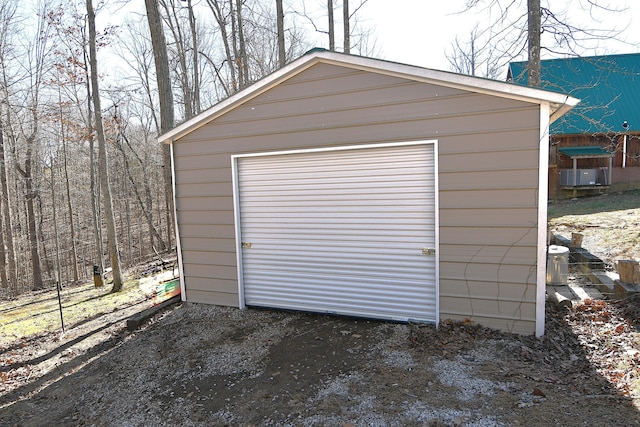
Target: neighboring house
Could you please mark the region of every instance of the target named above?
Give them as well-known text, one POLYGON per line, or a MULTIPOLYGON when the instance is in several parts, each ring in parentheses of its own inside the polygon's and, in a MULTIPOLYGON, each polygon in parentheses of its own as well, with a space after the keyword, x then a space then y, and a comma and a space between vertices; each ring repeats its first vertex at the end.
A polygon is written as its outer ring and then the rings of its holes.
POLYGON ((438 323, 441 319, 469 319, 486 326, 519 333, 543 335, 545 295, 548 126, 579 101, 565 95, 491 80, 315 49, 304 56, 158 138, 172 146, 181 287, 184 300, 239 307, 258 306, 394 320, 438 323))
MULTIPOLYGON (((551 139, 549 189, 551 197, 556 191, 558 196, 576 195, 578 190, 600 190, 612 186, 618 190, 640 187, 640 54, 626 54, 547 60, 541 61, 541 88, 569 94, 581 100, 579 105, 550 126, 551 139)), ((525 61, 510 64, 507 80, 525 86, 528 81, 525 61)))

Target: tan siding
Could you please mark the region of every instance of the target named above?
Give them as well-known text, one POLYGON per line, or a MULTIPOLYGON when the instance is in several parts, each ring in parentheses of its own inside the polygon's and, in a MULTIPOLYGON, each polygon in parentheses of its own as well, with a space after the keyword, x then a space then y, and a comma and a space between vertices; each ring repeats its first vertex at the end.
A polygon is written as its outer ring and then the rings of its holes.
POLYGON ((219 196, 233 197, 233 187, 231 182, 217 183, 213 183, 209 182, 205 183, 180 183, 176 185, 176 193, 180 195, 180 197, 196 197, 219 196))
POLYGON ((181 236, 186 237, 218 238, 235 238, 235 229, 234 225, 224 224, 204 225, 200 224, 185 224, 180 227, 181 236))
POLYGON ((193 183, 197 183, 222 182, 220 183, 230 182, 228 174, 230 168, 226 167, 224 168, 208 168, 188 170, 176 170, 176 181, 184 184, 193 183))
POLYGON ((437 116, 415 117, 406 117, 402 115, 395 115, 395 109, 388 109, 382 120, 370 121, 364 113, 359 121, 348 121, 349 113, 342 112, 331 117, 340 121, 336 123, 324 120, 325 116, 305 121, 307 128, 297 120, 278 120, 277 126, 270 126, 266 129, 262 126, 237 126, 230 128, 211 126, 194 131, 185 141, 195 144, 184 148, 185 154, 196 154, 204 147, 214 145, 221 150, 229 150, 228 143, 239 151, 252 151, 259 147, 265 150, 277 150, 287 147, 304 148, 327 144, 328 141, 341 142, 370 142, 372 138, 381 141, 414 139, 420 137, 440 138, 448 133, 491 134, 524 128, 529 129, 535 128, 536 122, 531 120, 531 110, 511 109, 498 112, 493 116, 489 114, 478 114, 477 111, 444 113, 440 112, 437 116), (496 122, 494 117, 499 117, 503 124, 496 122), (465 127, 460 127, 460 122, 464 122, 465 127))
POLYGON ((502 318, 494 314, 482 315, 470 315, 451 313, 446 313, 442 312, 442 316, 446 316, 446 319, 461 321, 471 320, 487 327, 505 331, 512 333, 526 335, 532 335, 535 328, 535 320, 515 320, 511 318, 502 318))
MULTIPOLYGON (((496 161, 495 164, 496 168, 509 168, 509 164, 496 160, 508 154, 514 152, 519 152, 523 150, 531 150, 536 151, 539 147, 537 127, 529 129, 501 130, 496 133, 482 133, 463 127, 462 128, 452 129, 440 137, 447 139, 447 145, 440 144, 440 156, 445 156, 469 153, 494 153, 496 161)), ((531 161, 537 163, 537 157, 532 157, 531 161)))
MULTIPOLYGON (((503 226, 510 227, 523 227, 532 226, 532 219, 536 218, 536 208, 492 208, 494 207, 484 208, 474 207, 473 225, 479 227, 499 227, 503 226)), ((449 227, 460 226, 468 226, 471 222, 467 211, 463 209, 449 208, 440 208, 440 225, 449 227)))
POLYGON ((234 224, 234 214, 232 210, 222 211, 188 211, 180 210, 180 203, 178 203, 178 208, 180 212, 178 220, 181 227, 184 224, 201 224, 205 225, 228 224, 234 224))
MULTIPOLYGON (((188 251, 200 251, 223 252, 235 252, 235 239, 231 238, 219 238, 215 239, 205 238, 190 238, 188 237, 183 239, 181 235, 181 242, 183 250, 188 256, 188 251)), ((188 257, 182 261, 188 264, 189 260, 188 257)))
POLYGON ((535 299, 535 289, 526 284, 516 283, 498 283, 494 280, 485 282, 474 280, 465 280, 467 281, 441 279, 441 283, 447 292, 441 292, 441 297, 459 297, 464 295, 473 299, 487 299, 495 301, 498 294, 500 296, 500 300, 512 302, 519 302, 523 300, 531 301, 535 299))
MULTIPOLYGON (((496 262, 492 263, 464 263, 445 261, 441 260, 440 265, 441 273, 444 269, 445 275, 441 274, 441 279, 460 281, 464 282, 468 280, 491 282, 497 284, 502 282, 526 284, 535 284, 535 269, 531 270, 531 266, 514 264, 508 264, 496 262)), ((447 289, 441 289, 443 293, 447 289)), ((495 294, 491 296, 495 299, 495 294)))
POLYGON ((191 264, 204 264, 206 265, 214 263, 215 261, 216 265, 236 267, 237 265, 237 258, 235 252, 223 252, 201 251, 189 251, 189 260, 191 264))
POLYGON ((185 211, 191 210, 200 211, 212 211, 227 210, 233 202, 233 197, 180 197, 176 199, 179 205, 179 209, 185 211))
POLYGON ((199 290, 187 290, 187 301, 201 303, 210 304, 233 307, 239 307, 238 293, 227 293, 210 290, 212 289, 216 289, 216 283, 212 282, 207 288, 210 289, 205 291, 199 290))
POLYGON ((231 164, 231 153, 225 156, 218 153, 210 154, 202 154, 191 156, 182 156, 175 166, 177 171, 186 170, 200 170, 214 168, 214 169, 221 168, 228 168, 231 164))
POLYGON ((489 152, 482 153, 476 152, 462 153, 454 155, 441 155, 439 165, 443 172, 449 173, 472 172, 489 172, 497 170, 501 170, 512 171, 522 169, 528 169, 537 168, 538 163, 536 158, 537 152, 534 150, 515 150, 507 152, 489 152), (496 164, 496 159, 500 159, 500 163, 496 164))
MULTIPOLYGON (((440 207, 448 209, 467 209, 504 208, 508 209, 529 208, 537 204, 537 188, 484 190, 474 190, 442 191, 442 186, 446 187, 446 183, 441 183, 440 202, 440 207)), ((537 219, 530 225, 535 226, 537 219)), ((472 216, 473 212, 468 212, 472 216)))
POLYGON ((216 281, 217 269, 194 269, 209 259, 203 254, 210 254, 212 266, 230 264, 230 257, 235 256, 235 242, 232 234, 233 214, 230 154, 236 154, 371 143, 437 139, 439 152, 440 266, 441 318, 464 318, 466 309, 473 319, 486 325, 526 333, 533 332, 535 296, 539 115, 540 106, 333 66, 320 64, 261 94, 174 143, 178 204, 184 263, 200 274, 212 276, 209 282, 199 282, 199 288, 187 292, 189 299, 237 306, 237 281, 229 278, 235 287, 216 281), (221 239, 207 238, 218 235, 225 237, 221 239))
POLYGON ((248 114, 243 120, 217 124, 211 127, 211 131, 217 134, 234 137, 250 136, 257 131, 268 134, 285 132, 298 132, 316 128, 337 127, 348 127, 373 123, 385 123, 389 118, 389 110, 391 109, 406 121, 430 119, 444 119, 442 111, 449 112, 447 119, 454 120, 462 116, 464 120, 482 120, 482 116, 486 116, 497 111, 503 111, 510 119, 518 121, 523 119, 518 110, 513 108, 507 108, 503 105, 494 105, 495 110, 490 110, 487 105, 482 113, 470 117, 466 107, 471 103, 469 97, 458 96, 451 98, 441 98, 424 101, 419 101, 377 105, 358 108, 350 107, 343 104, 337 105, 330 110, 324 109, 320 111, 310 106, 291 115, 291 111, 280 116, 274 116, 274 112, 271 106, 262 107, 265 111, 257 118, 251 117, 259 114, 248 114))
POLYGON ((440 245, 440 257, 450 262, 465 263, 481 263, 498 265, 505 264, 528 265, 533 257, 537 255, 537 249, 535 245, 529 246, 495 246, 484 244, 469 244, 466 242, 462 244, 451 244, 449 243, 440 245))
POLYGON ((516 189, 529 188, 531 179, 538 176, 537 169, 520 169, 516 170, 510 170, 490 172, 452 172, 440 175, 444 184, 440 185, 440 191, 455 190, 475 190, 494 189, 498 190, 507 189, 516 189))
POLYGON ((495 298, 491 299, 479 299, 459 298, 441 297, 440 302, 441 314, 448 313, 452 315, 464 316, 465 314, 469 319, 475 316, 482 317, 493 317, 506 320, 513 319, 535 322, 535 304, 527 302, 516 302, 500 301, 495 298))
MULTIPOLYGON (((202 282, 207 282, 209 277, 215 277, 218 279, 227 280, 232 284, 237 278, 237 271, 236 267, 205 264, 184 264, 185 274, 188 274, 190 279, 189 284, 190 288, 204 290, 199 287, 202 282)), ((234 286, 229 285, 227 292, 237 292, 237 284, 234 286)))
POLYGON ((510 244, 518 246, 526 245, 531 246, 536 246, 537 240, 537 229, 531 226, 515 228, 517 227, 477 227, 470 219, 470 224, 466 226, 460 226, 452 227, 440 226, 440 234, 441 240, 446 241, 447 244, 464 244, 470 241, 470 237, 472 237, 472 241, 486 245, 493 245, 510 244))

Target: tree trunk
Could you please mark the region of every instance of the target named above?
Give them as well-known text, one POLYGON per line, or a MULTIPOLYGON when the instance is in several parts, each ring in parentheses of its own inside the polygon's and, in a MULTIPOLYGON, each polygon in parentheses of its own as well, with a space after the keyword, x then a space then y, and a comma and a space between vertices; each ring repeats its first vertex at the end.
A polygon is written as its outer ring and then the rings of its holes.
POLYGON ((27 142, 28 146, 26 154, 25 166, 21 173, 25 181, 27 217, 29 245, 30 245, 32 273, 33 280, 32 285, 32 290, 38 290, 43 288, 42 272, 38 247, 38 241, 36 225, 36 219, 34 206, 35 194, 35 190, 33 186, 32 158, 33 154, 32 144, 34 143, 35 136, 29 137, 27 142))
POLYGON ((170 18, 166 21, 173 36, 177 60, 180 71, 178 75, 183 98, 185 119, 188 120, 194 116, 194 102, 192 96, 192 90, 190 81, 190 77, 193 71, 190 72, 187 62, 187 53, 188 49, 186 45, 185 36, 183 36, 182 28, 174 5, 169 5, 166 1, 162 1, 166 14, 170 18))
MULTIPOLYGON (((5 288, 11 296, 13 294, 11 286, 8 279, 7 268, 6 256, 5 243, 5 233, 3 229, 2 220, 2 215, 0 215, 0 281, 2 288, 5 288)), ((4 135, 3 126, 0 121, 0 146, 3 146, 4 142, 4 135)), ((4 191, 0 197, 0 213, 4 208, 4 200, 7 195, 4 191)))
POLYGON ((239 68, 243 76, 243 83, 241 88, 248 86, 250 81, 249 74, 249 67, 247 55, 246 50, 246 46, 245 42, 243 21, 242 10, 242 0, 236 0, 237 27, 239 48, 239 68))
POLYGON ((344 53, 350 54, 350 25, 349 4, 349 0, 343 0, 343 17, 344 39, 344 45, 343 43, 344 53))
MULTIPOLYGON (((161 133, 165 133, 172 129, 174 125, 174 110, 173 97, 171 87, 171 81, 166 44, 160 13, 155 0, 145 0, 148 22, 150 31, 156 71, 157 84, 159 93, 160 111, 160 129, 161 133)), ((171 248, 172 235, 171 231, 175 223, 173 201, 173 193, 172 166, 170 148, 169 144, 162 144, 163 169, 164 187, 167 221, 167 235, 166 244, 169 249, 171 248)))
POLYGON ((39 290, 43 288, 43 282, 38 243, 37 231, 35 214, 34 203, 35 196, 33 187, 30 179, 27 179, 26 188, 26 204, 27 210, 28 232, 29 241, 31 256, 32 278, 32 290, 39 290))
POLYGON ((195 114, 199 114, 201 111, 200 90, 199 55, 199 49, 197 33, 196 19, 193 11, 192 0, 187 0, 189 15, 189 20, 192 39, 193 65, 192 74, 193 72, 193 110, 195 114))
POLYGON ((91 0, 86 0, 89 28, 89 52, 91 75, 91 82, 96 131, 98 140, 99 158, 99 171, 103 200, 107 230, 107 237, 113 277, 113 285, 112 292, 116 292, 122 289, 123 284, 119 251, 117 239, 116 228, 108 172, 106 144, 102 122, 102 118, 99 91, 96 50, 96 39, 95 14, 91 0))
MULTIPOLYGON (((10 200, 7 179, 7 171, 6 166, 4 136, 0 134, 0 186, 2 193, 2 202, 0 205, 1 212, 0 213, 4 220, 4 239, 6 243, 6 254, 8 273, 8 279, 13 295, 17 294, 18 284, 13 234, 12 220, 10 210, 10 200)), ((4 124, 2 126, 4 131, 4 124)))
MULTIPOLYGON (((122 153, 124 164, 124 169, 126 172, 127 178, 133 192, 149 228, 151 241, 158 240, 160 247, 160 251, 164 252, 167 249, 165 243, 156 229, 153 224, 152 207, 150 203, 146 206, 131 173, 131 168, 124 149, 120 143, 115 144, 122 153)), ((126 137, 127 136, 122 135, 129 147, 131 146, 126 137)), ((145 192, 150 195, 150 190, 145 192)), ((146 197, 149 202, 151 197, 146 197)), ((144 167, 141 162, 140 163, 142 167, 144 167)))
POLYGON ((52 209, 53 230, 55 246, 55 270, 56 274, 55 279, 57 284, 57 288, 60 289, 62 280, 61 273, 60 249, 60 245, 59 241, 60 239, 57 221, 57 217, 55 181, 55 173, 54 164, 52 161, 51 168, 51 174, 50 178, 51 188, 51 197, 52 201, 51 205, 52 209))
MULTIPOLYGON (((224 47, 227 65, 228 64, 231 81, 231 93, 237 92, 238 86, 236 72, 236 65, 232 53, 232 47, 229 41, 229 35, 227 29, 227 23, 225 15, 223 13, 218 0, 206 0, 213 13, 221 33, 221 39, 224 47)), ((144 0, 146 2, 152 0, 144 0)), ((232 28, 232 32, 236 29, 232 28)), ((234 50, 235 46, 233 46, 234 50)))
POLYGON ((75 225, 73 205, 71 197, 71 185, 68 172, 67 136, 65 130, 62 107, 63 104, 59 85, 58 92, 61 133, 61 140, 63 152, 63 170, 65 181, 65 185, 67 201, 67 206, 69 217, 71 247, 72 259, 71 259, 73 278, 73 282, 78 282, 79 278, 77 262, 77 247, 75 231, 75 225))
POLYGON ((277 27, 277 33, 278 55, 279 67, 284 67, 286 60, 285 42, 284 27, 284 21, 283 0, 276 0, 277 27))
POLYGON ((327 0, 328 24, 329 48, 330 52, 335 50, 335 32, 334 15, 334 11, 333 0, 327 0))
POLYGON ((528 75, 528 85, 534 87, 540 87, 541 83, 540 61, 541 49, 541 13, 540 0, 528 0, 528 63, 527 67, 528 75))

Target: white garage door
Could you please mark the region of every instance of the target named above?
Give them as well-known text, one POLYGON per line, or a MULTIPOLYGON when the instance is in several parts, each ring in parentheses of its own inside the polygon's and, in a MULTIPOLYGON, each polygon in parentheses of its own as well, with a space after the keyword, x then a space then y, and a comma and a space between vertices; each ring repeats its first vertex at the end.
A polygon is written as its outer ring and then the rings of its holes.
POLYGON ((263 155, 234 157, 237 209, 240 293, 245 305, 269 307, 407 321, 437 322, 437 297, 436 170, 434 142, 397 144, 263 155))

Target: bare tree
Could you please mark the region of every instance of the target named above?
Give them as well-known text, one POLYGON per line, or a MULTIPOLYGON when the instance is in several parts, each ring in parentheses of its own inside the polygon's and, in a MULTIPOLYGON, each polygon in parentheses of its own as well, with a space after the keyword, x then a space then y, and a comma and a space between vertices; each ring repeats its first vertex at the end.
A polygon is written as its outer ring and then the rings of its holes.
POLYGON ((235 62, 231 48, 230 39, 228 32, 228 16, 224 8, 224 4, 217 0, 206 0, 213 14, 218 26, 225 53, 225 62, 226 62, 230 77, 230 88, 226 91, 231 94, 237 90, 237 83, 235 62))
POLYGON ((335 49, 335 34, 334 11, 334 7, 333 0, 327 0, 328 27, 329 45, 329 50, 334 51, 335 49))
POLYGON ((458 73, 491 78, 499 78, 503 64, 499 55, 496 55, 494 47, 491 43, 485 40, 492 38, 490 33, 488 36, 483 37, 477 26, 468 34, 468 40, 465 42, 456 37, 451 46, 451 50, 445 53, 452 70, 458 73))
POLYGON ((192 68, 193 78, 193 110, 195 114, 199 114, 202 109, 200 98, 201 87, 200 86, 199 48, 198 35, 195 15, 193 7, 192 0, 187 0, 188 17, 192 43, 191 48, 192 56, 191 54, 193 64, 192 68))
POLYGON ((237 30, 238 53, 236 57, 239 62, 239 66, 238 67, 241 72, 242 79, 240 83, 240 88, 243 88, 249 85, 251 80, 249 72, 249 61, 247 55, 245 38, 245 34, 243 12, 243 0, 236 0, 237 30))
MULTIPOLYGON (((171 86, 171 81, 165 37, 160 13, 156 0, 145 0, 145 4, 150 33, 156 72, 157 85, 159 94, 160 112, 160 132, 165 133, 174 127, 174 113, 173 94, 171 86)), ((171 248, 171 229, 174 223, 173 192, 173 186, 171 168, 171 156, 168 145, 163 145, 162 149, 165 202, 167 214, 167 245, 171 248)))
MULTIPOLYGON (((525 5, 524 0, 470 0, 464 12, 471 11, 485 13, 490 16, 484 27, 478 26, 477 38, 492 46, 493 63, 505 65, 517 58, 525 56, 528 60, 529 85, 540 86, 540 61, 543 52, 559 55, 571 55, 578 56, 586 50, 592 50, 602 41, 618 37, 622 32, 614 25, 599 25, 595 20, 586 25, 574 24, 571 13, 558 2, 554 3, 548 0, 527 0, 525 5)), ((587 5, 592 15, 597 12, 608 13, 618 17, 624 9, 618 9, 603 5, 597 0, 588 0, 587 5)), ((454 47, 454 53, 447 56, 460 58, 465 57, 458 47, 454 47)))
POLYGON ((350 21, 351 17, 349 13, 349 0, 343 0, 343 47, 344 53, 350 53, 351 48, 350 33, 350 21))
POLYGON ((527 66, 529 82, 529 86, 539 87, 541 83, 541 65, 540 61, 541 49, 541 11, 540 0, 527 0, 528 12, 528 38, 528 62, 527 66))
POLYGON ((4 227, 0 227, 0 235, 2 235, 0 261, 3 266, 3 273, 2 280, 8 280, 11 295, 16 295, 18 288, 17 272, 13 234, 9 188, 7 180, 6 155, 5 144, 6 122, 2 117, 4 112, 10 117, 10 111, 8 106, 9 96, 8 60, 13 47, 12 33, 15 23, 15 18, 16 9, 15 5, 4 1, 0 7, 0 68, 2 72, 2 90, 1 97, 3 106, 0 110, 0 188, 2 192, 2 198, 0 204, 0 216, 3 220, 4 227))
MULTIPOLYGON (((284 19, 283 0, 276 0, 276 10, 277 32, 278 54, 278 62, 280 67, 284 66, 286 62, 285 36, 284 33, 284 19)), ((328 1, 331 2, 331 0, 328 1)))
POLYGON ((96 132, 98 141, 99 159, 100 184, 102 192, 107 230, 107 237, 113 277, 113 283, 112 292, 117 292, 121 290, 123 286, 123 281, 118 243, 116 229, 108 170, 106 144, 102 118, 97 66, 95 12, 93 7, 92 0, 86 0, 89 29, 89 51, 91 75, 91 82, 96 132))
MULTIPOLYGON (((41 264, 35 204, 38 196, 37 175, 39 171, 38 146, 39 142, 41 97, 46 75, 50 65, 47 61, 51 52, 50 39, 50 27, 45 17, 47 5, 42 4, 37 21, 37 29, 33 43, 30 47, 31 55, 27 57, 24 65, 29 71, 27 77, 29 82, 26 86, 23 100, 26 111, 17 125, 19 134, 18 136, 12 129, 9 134, 13 142, 11 149, 15 168, 24 183, 28 238, 31 258, 32 278, 32 286, 35 290, 42 289, 44 285, 41 264), (24 152, 20 154, 16 145, 19 137, 24 144, 24 152)), ((7 123, 11 129, 11 123, 7 123)))

